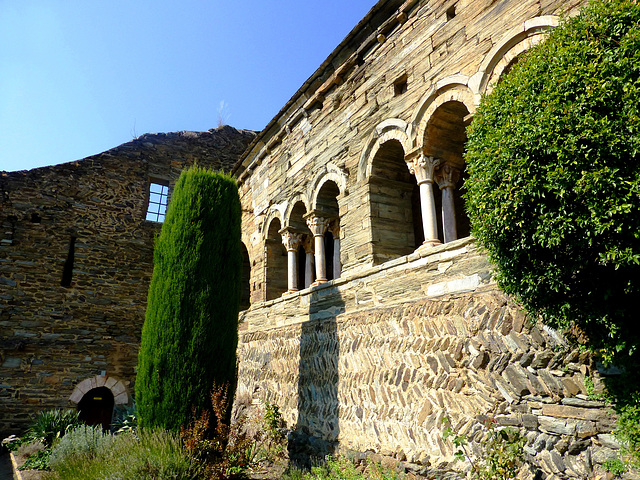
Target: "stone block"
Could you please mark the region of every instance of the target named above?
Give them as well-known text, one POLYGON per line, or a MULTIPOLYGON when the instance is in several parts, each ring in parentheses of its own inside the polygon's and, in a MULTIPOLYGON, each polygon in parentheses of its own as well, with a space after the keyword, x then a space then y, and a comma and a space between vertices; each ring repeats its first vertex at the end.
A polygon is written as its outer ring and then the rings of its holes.
POLYGON ((548 404, 542 406, 543 415, 547 416, 569 418, 573 418, 583 420, 597 421, 603 418, 603 414, 602 410, 568 406, 566 405, 548 404))
POLYGON ((546 433, 558 435, 573 435, 576 431, 576 421, 568 419, 540 415, 538 417, 539 429, 546 433))

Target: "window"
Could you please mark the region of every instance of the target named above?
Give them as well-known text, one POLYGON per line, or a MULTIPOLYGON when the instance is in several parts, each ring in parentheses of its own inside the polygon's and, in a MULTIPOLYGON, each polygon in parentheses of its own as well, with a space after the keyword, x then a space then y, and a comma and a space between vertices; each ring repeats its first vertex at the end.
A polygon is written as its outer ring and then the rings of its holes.
POLYGON ((164 185, 157 183, 151 182, 150 186, 148 206, 146 217, 146 221, 163 222, 165 218, 166 210, 168 202, 168 185, 164 185))

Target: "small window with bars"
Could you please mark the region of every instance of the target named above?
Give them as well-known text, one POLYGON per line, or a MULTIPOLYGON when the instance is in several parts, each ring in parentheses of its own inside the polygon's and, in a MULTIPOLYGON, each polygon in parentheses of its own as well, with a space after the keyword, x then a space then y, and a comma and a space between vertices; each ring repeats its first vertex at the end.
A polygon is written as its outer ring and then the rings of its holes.
POLYGON ((168 185, 159 184, 151 181, 150 185, 148 207, 146 215, 146 220, 162 223, 165 218, 168 201, 169 190, 168 185))

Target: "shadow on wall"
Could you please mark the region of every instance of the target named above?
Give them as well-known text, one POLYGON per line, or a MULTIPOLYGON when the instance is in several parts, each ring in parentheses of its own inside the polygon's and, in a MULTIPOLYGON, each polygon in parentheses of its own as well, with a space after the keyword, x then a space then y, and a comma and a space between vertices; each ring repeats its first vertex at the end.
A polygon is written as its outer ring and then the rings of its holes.
POLYGON ((302 468, 309 468, 315 458, 333 454, 339 437, 338 367, 339 363, 340 347, 337 331, 337 316, 344 311, 344 302, 337 288, 333 287, 318 288, 310 295, 309 320, 301 325, 298 391, 298 418, 296 427, 289 444, 289 457, 292 465, 302 468))

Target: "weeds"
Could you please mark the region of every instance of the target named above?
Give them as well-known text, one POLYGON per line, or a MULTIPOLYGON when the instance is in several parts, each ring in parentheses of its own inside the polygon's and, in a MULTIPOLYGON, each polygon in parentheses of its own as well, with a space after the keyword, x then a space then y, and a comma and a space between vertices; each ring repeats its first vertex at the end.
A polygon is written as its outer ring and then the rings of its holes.
POLYGON ((466 436, 455 433, 451 426, 449 417, 445 417, 443 421, 446 425, 443 435, 443 440, 450 439, 456 449, 454 456, 461 461, 468 460, 471 466, 470 476, 474 479, 515 479, 520 466, 524 458, 523 448, 526 440, 518 430, 509 428, 497 429, 495 419, 490 418, 483 422, 483 426, 488 430, 488 442, 483 442, 484 447, 479 458, 474 460, 467 447, 468 441, 466 436))
POLYGON ((295 468, 290 469, 283 475, 283 480, 399 480, 405 478, 405 475, 391 468, 386 468, 377 463, 366 463, 362 466, 357 466, 352 462, 345 458, 334 458, 328 457, 326 462, 313 466, 310 471, 306 471, 295 468))

